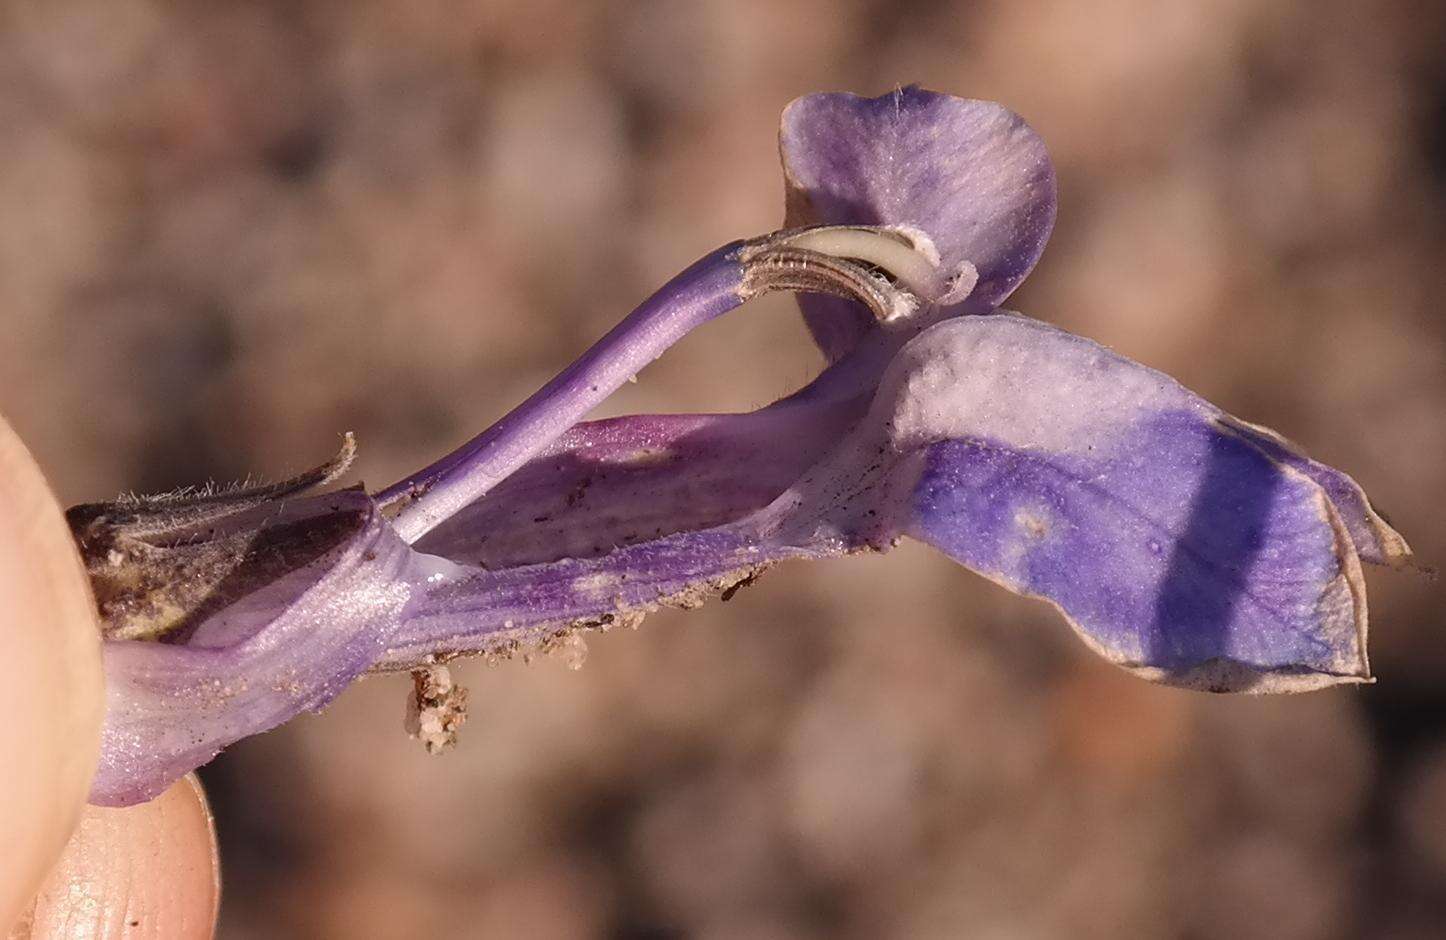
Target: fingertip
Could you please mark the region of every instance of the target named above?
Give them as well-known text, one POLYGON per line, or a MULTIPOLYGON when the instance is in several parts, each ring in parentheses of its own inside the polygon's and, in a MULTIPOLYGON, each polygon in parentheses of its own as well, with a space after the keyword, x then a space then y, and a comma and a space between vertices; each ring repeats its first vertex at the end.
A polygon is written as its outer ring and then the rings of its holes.
POLYGON ((0 417, 0 767, 4 767, 4 798, 0 803, 0 924, 8 925, 29 900, 67 840, 84 805, 98 757, 103 704, 100 634, 89 586, 62 511, 30 453, 0 417))
POLYGON ((28 936, 34 940, 55 940, 118 936, 182 940, 213 937, 220 897, 219 864, 213 820, 204 793, 194 775, 188 775, 151 802, 124 808, 87 807, 72 839, 36 898, 28 936))

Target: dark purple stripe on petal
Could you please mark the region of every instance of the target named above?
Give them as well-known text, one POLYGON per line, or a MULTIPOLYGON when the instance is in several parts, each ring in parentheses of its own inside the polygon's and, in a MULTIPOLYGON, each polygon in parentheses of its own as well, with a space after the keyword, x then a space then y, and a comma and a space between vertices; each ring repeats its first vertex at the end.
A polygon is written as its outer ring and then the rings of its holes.
POLYGON ((1136 430, 1118 458, 1099 462, 1059 461, 981 441, 950 441, 931 446, 916 497, 912 534, 1012 590, 1054 602, 1091 646, 1114 663, 1151 672, 1153 678, 1226 690, 1311 686, 1365 678, 1364 609, 1358 600, 1351 553, 1319 488, 1305 477, 1283 470, 1239 440, 1202 426, 1190 415, 1175 415, 1136 430))

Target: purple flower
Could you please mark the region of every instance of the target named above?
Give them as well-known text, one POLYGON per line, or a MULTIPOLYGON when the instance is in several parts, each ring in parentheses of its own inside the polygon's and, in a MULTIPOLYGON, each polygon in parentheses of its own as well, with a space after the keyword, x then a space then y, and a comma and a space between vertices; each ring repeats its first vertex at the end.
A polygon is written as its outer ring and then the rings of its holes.
MULTIPOLYGON (((785 231, 720 248, 682 272, 537 394, 454 453, 384 490, 315 493, 342 473, 351 455, 272 488, 79 506, 69 514, 105 619, 109 709, 94 802, 119 805, 146 799, 232 742, 322 706, 366 672, 422 669, 462 654, 502 655, 556 643, 574 631, 630 623, 661 605, 691 606, 784 561, 888 548, 904 536, 919 539, 1006 588, 1051 602, 1099 655, 1150 680, 1216 691, 1293 691, 1367 680, 1366 605, 1360 563, 1403 564, 1410 552, 1347 475, 1313 461, 1275 433, 1233 418, 1157 372, 1039 321, 998 309, 1039 258, 1055 217, 1055 178, 1042 144, 1021 119, 999 106, 907 88, 876 99, 815 94, 787 108, 781 137, 789 200, 785 231), (794 290, 830 366, 801 391, 751 414, 651 415, 578 423, 595 405, 691 329, 768 290, 794 290)), ((459 700, 434 672, 417 680, 433 738, 446 739, 459 700)))

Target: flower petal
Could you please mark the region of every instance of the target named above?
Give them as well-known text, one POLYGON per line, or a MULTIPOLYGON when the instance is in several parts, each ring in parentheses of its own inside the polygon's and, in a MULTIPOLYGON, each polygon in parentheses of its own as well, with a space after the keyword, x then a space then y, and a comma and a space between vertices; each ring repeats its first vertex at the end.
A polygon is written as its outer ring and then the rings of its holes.
POLYGON ((1313 460, 1295 444, 1269 428, 1251 424, 1226 416, 1224 425, 1251 443, 1272 459, 1302 472, 1321 485, 1340 514, 1362 560, 1375 564, 1399 568, 1411 565, 1412 553, 1404 538, 1391 527, 1375 510, 1359 484, 1343 472, 1313 460))
POLYGON ((867 400, 843 401, 786 400, 749 414, 639 415, 582 423, 491 491, 416 543, 417 550, 493 570, 568 558, 589 559, 621 547, 682 532, 720 526, 766 506, 832 447, 867 408, 867 400))
POLYGON ((575 630, 635 624, 643 615, 662 606, 695 607, 713 595, 754 579, 765 568, 786 559, 835 553, 815 546, 797 546, 765 535, 759 522, 764 517, 757 513, 741 521, 712 529, 680 533, 586 559, 566 558, 553 562, 494 571, 463 569, 431 587, 411 611, 378 664, 378 669, 411 669, 429 657, 478 654, 509 655, 516 651, 544 647, 553 639, 575 630))
POLYGON ((900 355, 874 409, 888 415, 896 448, 919 451, 917 475, 903 529, 1007 588, 1054 603, 1101 656, 1154 680, 1216 691, 1293 691, 1367 679, 1365 595, 1355 548, 1329 491, 1303 470, 1274 457, 1239 432, 1239 423, 1168 378, 1084 339, 1019 316, 998 315, 946 321, 920 335, 900 355))
MULTIPOLYGON (((767 505, 712 528, 682 531, 589 557, 574 557, 498 570, 457 567, 445 572, 440 566, 394 636, 377 669, 410 669, 430 655, 501 654, 541 646, 573 630, 633 623, 659 606, 693 607, 720 591, 724 595, 783 560, 829 557, 866 549, 883 550, 889 541, 888 521, 899 514, 890 508, 896 496, 889 476, 899 457, 879 447, 877 426, 857 426, 838 440, 767 505)), ((641 493, 623 485, 612 494, 625 506, 635 505, 641 493)), ((681 492, 669 488, 687 475, 682 471, 659 490, 662 499, 671 500, 681 492)))
POLYGON ((354 490, 288 503, 277 517, 278 526, 309 518, 346 519, 356 533, 320 558, 236 602, 204 622, 184 646, 157 642, 109 641, 104 646, 108 699, 101 758, 90 800, 101 805, 124 805, 147 800, 236 740, 275 727, 303 711, 321 708, 378 659, 410 596, 416 558, 386 524, 367 495, 354 490))
MULTIPOLYGON (((779 139, 788 193, 787 227, 821 223, 906 225, 921 230, 931 238, 945 270, 954 271, 971 262, 979 279, 961 310, 986 313, 1004 301, 1035 265, 1053 226, 1056 207, 1055 175, 1042 141, 1018 116, 998 104, 934 93, 911 86, 871 99, 844 93, 810 95, 793 101, 784 112, 779 139)), ((843 354, 871 324, 861 307, 849 302, 811 295, 799 298, 810 327, 831 359, 843 354)))

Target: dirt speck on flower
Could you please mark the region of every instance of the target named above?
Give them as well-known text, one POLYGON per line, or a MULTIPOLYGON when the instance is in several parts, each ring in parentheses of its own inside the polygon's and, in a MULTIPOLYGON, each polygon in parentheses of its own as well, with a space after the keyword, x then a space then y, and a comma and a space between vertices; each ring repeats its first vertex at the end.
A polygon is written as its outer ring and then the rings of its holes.
POLYGON ((468 690, 456 684, 447 666, 432 665, 413 671, 413 691, 408 700, 404 726, 411 737, 421 740, 428 753, 439 754, 456 745, 458 729, 466 721, 468 690))

